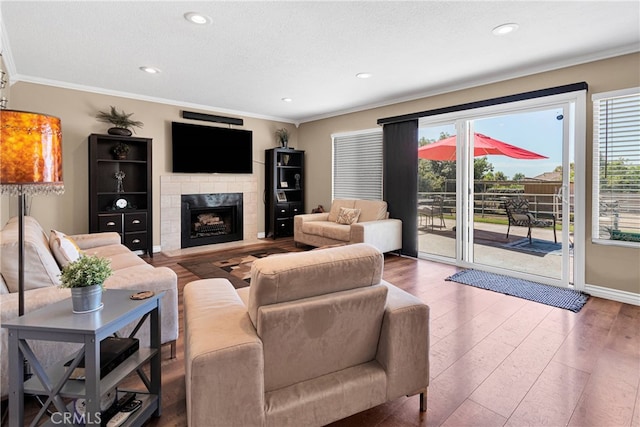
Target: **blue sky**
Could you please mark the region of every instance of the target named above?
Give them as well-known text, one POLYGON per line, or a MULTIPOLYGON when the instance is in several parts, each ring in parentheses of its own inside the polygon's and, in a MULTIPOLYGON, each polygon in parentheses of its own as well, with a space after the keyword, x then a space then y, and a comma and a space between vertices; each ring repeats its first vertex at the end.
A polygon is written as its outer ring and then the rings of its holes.
MULTIPOLYGON (((494 167, 494 172, 502 171, 508 178, 512 178, 515 173, 524 173, 526 177, 533 177, 553 170, 562 163, 562 124, 564 119, 558 121, 558 117, 562 112, 559 108, 547 110, 514 114, 476 120, 474 121, 475 131, 499 140, 537 153, 548 157, 548 159, 532 160, 522 160, 510 158, 506 156, 487 156, 489 161, 494 167)), ((438 140, 441 131, 454 135, 455 131, 454 125, 425 128, 419 128, 419 138, 423 137, 438 140)))

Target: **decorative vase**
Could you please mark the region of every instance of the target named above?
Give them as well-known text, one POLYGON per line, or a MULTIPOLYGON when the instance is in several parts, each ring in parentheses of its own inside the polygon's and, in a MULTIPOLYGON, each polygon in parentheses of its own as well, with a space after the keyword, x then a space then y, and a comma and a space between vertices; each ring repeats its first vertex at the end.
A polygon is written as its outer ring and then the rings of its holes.
POLYGON ((99 285, 93 285, 91 286, 71 288, 71 294, 73 313, 79 314, 96 311, 102 308, 102 287, 99 285))
POLYGON ((113 135, 126 136, 130 136, 132 135, 132 131, 128 129, 124 128, 116 127, 112 127, 107 130, 108 134, 113 135))

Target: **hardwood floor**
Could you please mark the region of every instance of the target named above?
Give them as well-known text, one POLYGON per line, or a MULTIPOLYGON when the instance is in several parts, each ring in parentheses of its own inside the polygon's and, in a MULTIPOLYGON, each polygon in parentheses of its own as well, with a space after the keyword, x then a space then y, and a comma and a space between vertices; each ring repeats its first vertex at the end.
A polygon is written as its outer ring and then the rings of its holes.
MULTIPOLYGON (((458 269, 452 266, 416 259, 386 255, 384 279, 417 296, 430 306, 430 379, 427 414, 419 413, 418 397, 401 398, 334 423, 332 426, 563 426, 640 426, 640 307, 592 297, 580 312, 576 313, 444 280, 458 269)), ((169 359, 169 347, 163 348, 162 382, 163 386, 162 416, 149 422, 150 426, 186 426, 184 378, 182 299, 180 298, 180 337, 177 343, 177 359, 169 359)), ((178 273, 179 289, 197 277, 176 263, 188 258, 157 254, 148 262, 157 266, 168 266, 178 273)), ((277 239, 276 244, 295 250, 291 239, 277 239)), ((206 258, 204 254, 187 256, 206 258)))

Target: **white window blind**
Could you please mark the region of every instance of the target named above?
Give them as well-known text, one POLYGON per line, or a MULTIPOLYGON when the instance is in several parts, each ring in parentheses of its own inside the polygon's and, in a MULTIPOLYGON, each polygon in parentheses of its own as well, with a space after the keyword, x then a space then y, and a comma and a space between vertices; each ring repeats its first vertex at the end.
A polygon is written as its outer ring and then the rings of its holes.
POLYGON ((640 245, 640 88, 623 90, 593 95, 594 132, 593 181, 593 226, 592 233, 594 241, 626 245, 640 245))
POLYGON ((333 135, 333 199, 346 198, 372 199, 383 200, 383 141, 381 129, 376 129, 345 134, 333 135))

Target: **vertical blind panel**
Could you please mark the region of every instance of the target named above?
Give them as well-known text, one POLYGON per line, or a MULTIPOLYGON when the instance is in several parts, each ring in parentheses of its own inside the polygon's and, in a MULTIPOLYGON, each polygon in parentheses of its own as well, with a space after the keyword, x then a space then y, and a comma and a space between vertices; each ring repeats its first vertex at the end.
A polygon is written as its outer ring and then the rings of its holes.
POLYGON ((613 229, 625 233, 640 233, 640 94, 636 93, 630 95, 611 98, 602 98, 594 101, 594 162, 593 166, 594 180, 594 228, 593 233, 595 238, 611 239, 613 229))
POLYGON ((334 137, 333 146, 333 199, 346 198, 373 199, 378 200, 382 199, 383 177, 383 156, 382 131, 334 137))

